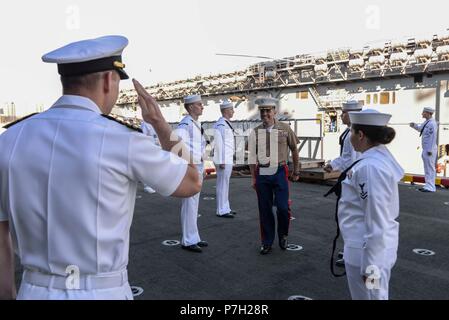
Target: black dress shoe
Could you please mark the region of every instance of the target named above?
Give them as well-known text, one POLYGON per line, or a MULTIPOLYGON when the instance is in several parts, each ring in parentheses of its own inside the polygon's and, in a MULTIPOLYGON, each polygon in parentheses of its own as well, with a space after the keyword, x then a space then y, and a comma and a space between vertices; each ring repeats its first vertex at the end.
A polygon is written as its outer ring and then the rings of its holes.
POLYGON ((263 255, 265 255, 271 252, 272 248, 273 247, 269 246, 263 245, 260 250, 260 254, 263 255))
POLYGON ((344 255, 344 252, 342 251, 341 250, 338 254, 338 259, 343 259, 344 255))
POLYGON ((418 190, 421 192, 426 193, 432 193, 432 191, 422 188, 418 190))
POLYGON ((279 239, 279 245, 282 250, 286 250, 288 246, 288 238, 289 237, 285 236, 279 239))
POLYGON ((335 264, 336 266, 341 268, 345 268, 345 263, 344 259, 340 259, 336 261, 335 264))
POLYGON ((209 243, 205 241, 201 241, 197 243, 197 247, 198 246, 201 248, 210 246, 207 244, 209 243))
POLYGON ((232 216, 233 215, 236 215, 238 213, 234 211, 231 211, 232 216))
POLYGON ((235 218, 233 217, 235 216, 230 213, 223 215, 217 215, 218 217, 223 218, 235 218))
POLYGON ((192 245, 190 246, 182 246, 182 249, 193 252, 200 253, 202 252, 202 250, 200 246, 196 245, 192 245))

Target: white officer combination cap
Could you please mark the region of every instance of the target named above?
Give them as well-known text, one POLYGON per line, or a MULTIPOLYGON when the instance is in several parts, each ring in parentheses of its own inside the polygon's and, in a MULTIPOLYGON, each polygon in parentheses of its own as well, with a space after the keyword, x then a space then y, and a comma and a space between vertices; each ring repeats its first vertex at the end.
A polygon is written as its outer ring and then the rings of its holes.
POLYGON ((388 125, 390 119, 391 119, 392 115, 388 114, 380 113, 378 110, 368 109, 360 112, 349 112, 350 118, 352 124, 363 125, 374 126, 378 126, 382 127, 388 125))
POLYGON ((430 107, 425 107, 423 110, 423 112, 433 113, 431 114, 435 113, 435 109, 430 107))
POLYGON ((220 108, 221 110, 231 108, 233 107, 233 103, 232 102, 228 100, 224 100, 220 105, 220 108))
POLYGON ((260 97, 255 100, 255 104, 258 105, 259 109, 272 109, 273 107, 276 108, 278 101, 277 99, 270 97, 260 97))
POLYGON ((354 100, 350 100, 342 104, 342 110, 345 111, 361 111, 362 109, 362 104, 358 101, 354 100))
POLYGON ((54 63, 58 64, 58 71, 61 76, 79 76, 103 71, 116 70, 119 74, 122 80, 130 78, 124 70, 125 66, 122 62, 122 54, 129 42, 127 38, 122 36, 106 36, 98 38, 80 41, 72 43, 48 53, 43 56, 42 60, 47 63, 54 63))
POLYGON ((189 95, 184 98, 184 104, 189 105, 187 104, 192 104, 200 102, 202 102, 202 98, 201 95, 189 95))

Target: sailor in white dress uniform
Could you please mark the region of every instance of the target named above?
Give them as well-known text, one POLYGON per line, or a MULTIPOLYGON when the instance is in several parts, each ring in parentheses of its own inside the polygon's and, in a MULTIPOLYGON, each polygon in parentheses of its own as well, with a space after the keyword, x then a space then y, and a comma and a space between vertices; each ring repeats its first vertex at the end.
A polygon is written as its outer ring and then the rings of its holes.
POLYGON ((339 139, 340 149, 340 156, 332 161, 324 167, 324 170, 328 172, 337 171, 343 172, 345 170, 353 163, 357 160, 360 154, 355 151, 350 141, 351 135, 351 125, 350 121, 349 112, 357 112, 362 110, 362 105, 357 101, 352 100, 345 102, 342 106, 342 121, 344 125, 348 126, 346 130, 342 134, 339 139))
POLYGON ((429 107, 425 107, 422 114, 423 118, 427 120, 421 124, 410 123, 410 126, 414 129, 420 132, 420 136, 422 139, 422 158, 424 166, 425 176, 425 186, 419 190, 422 192, 427 192, 431 193, 436 192, 435 180, 436 178, 436 163, 438 150, 437 141, 438 127, 437 123, 433 117, 434 112, 435 114, 435 109, 429 107))
MULTIPOLYGON (((164 150, 156 146, 137 129, 130 128, 108 116, 118 97, 120 80, 128 78, 121 60, 121 53, 129 42, 125 37, 111 36, 69 44, 44 56, 43 61, 57 63, 63 86, 64 95, 47 111, 14 124, 0 138, 0 240, 12 238, 14 248, 25 270, 17 299, 133 299, 127 277, 129 241, 138 182, 143 181, 165 197, 171 195, 186 197, 196 193, 202 187, 193 166, 169 151, 173 144, 167 137, 163 140, 164 150)), ((171 129, 162 116, 155 100, 146 93, 141 85, 135 82, 145 119, 157 125, 156 131, 164 137, 170 136, 171 129)), ((0 274, 0 293, 8 292, 8 298, 14 298, 16 290, 7 284, 14 282, 9 275, 14 268, 9 247, 1 245, 0 250, 0 261, 9 261, 0 274)))
POLYGON ((235 145, 235 138, 234 129, 230 121, 232 119, 234 112, 233 103, 227 100, 220 104, 220 108, 223 116, 214 124, 214 140, 215 144, 214 151, 214 163, 216 168, 217 180, 216 196, 217 200, 217 216, 225 218, 233 218, 236 213, 235 211, 231 210, 229 199, 229 185, 234 163, 235 145))
MULTIPOLYGON (((360 153, 356 152, 353 147, 351 143, 351 124, 349 114, 349 112, 358 112, 362 110, 362 106, 360 102, 354 100, 350 100, 342 104, 342 114, 341 116, 343 124, 347 126, 347 128, 341 135, 339 139, 340 151, 340 156, 329 163, 324 167, 325 172, 329 172, 337 171, 344 172, 351 165, 360 157, 360 153)), ((345 267, 344 259, 338 259, 335 264, 339 267, 345 267)), ((344 256, 342 250, 339 254, 340 257, 344 256)))
POLYGON ((391 272, 397 258, 399 224, 396 220, 399 215, 398 183, 403 178, 404 172, 385 145, 389 143, 394 139, 395 133, 392 128, 386 127, 391 115, 383 114, 373 110, 366 110, 358 113, 350 113, 352 128, 352 136, 351 141, 356 151, 361 152, 362 156, 347 174, 347 178, 342 182, 342 193, 338 210, 339 224, 344 241, 344 258, 348 283, 352 298, 356 300, 387 300, 389 296, 389 283, 391 272))
MULTIPOLYGON (((204 107, 203 108, 202 99, 200 95, 192 95, 184 98, 184 105, 189 114, 182 119, 178 126, 176 132, 185 144, 188 150, 190 157, 197 167, 199 176, 202 182, 204 175, 204 159, 207 142, 201 124, 198 119, 202 115, 204 107)), ((207 247, 209 243, 201 240, 199 233, 197 224, 200 193, 182 200, 181 215, 182 236, 181 247, 186 250, 193 252, 202 252, 202 248, 207 247)))

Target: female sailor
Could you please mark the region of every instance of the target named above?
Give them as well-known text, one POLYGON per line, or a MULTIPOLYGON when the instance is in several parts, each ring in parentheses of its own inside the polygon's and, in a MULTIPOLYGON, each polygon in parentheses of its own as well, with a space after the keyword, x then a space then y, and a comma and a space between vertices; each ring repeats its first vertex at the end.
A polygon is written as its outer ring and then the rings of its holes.
POLYGON ((365 110, 361 112, 350 112, 351 126, 351 142, 357 152, 363 153, 361 157, 348 173, 342 184, 342 193, 338 209, 339 224, 344 241, 344 256, 346 272, 351 295, 353 300, 388 300, 388 288, 391 272, 397 258, 399 224, 396 220, 399 214, 398 182, 403 178, 404 172, 385 145, 391 143, 395 137, 395 130, 387 126, 391 116, 374 110, 365 110))

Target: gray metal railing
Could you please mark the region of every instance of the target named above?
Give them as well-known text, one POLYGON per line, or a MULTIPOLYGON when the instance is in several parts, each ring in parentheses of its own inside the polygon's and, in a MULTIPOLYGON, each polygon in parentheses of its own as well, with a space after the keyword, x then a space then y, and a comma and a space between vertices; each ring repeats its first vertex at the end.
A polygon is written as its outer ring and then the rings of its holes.
MULTIPOLYGON (((301 159, 316 160, 321 160, 324 158, 323 127, 322 119, 316 118, 312 119, 283 119, 277 120, 285 123, 289 123, 299 140, 298 152, 301 153, 307 145, 307 156, 301 159), (312 121, 319 122, 319 136, 302 136, 298 135, 302 123, 307 122, 314 122, 312 121), (318 159, 317 157, 319 152, 320 158, 318 159)), ((236 136, 245 141, 245 150, 248 151, 248 142, 250 130, 255 128, 262 123, 260 120, 246 120, 242 121, 230 121, 236 133, 236 136)), ((202 127, 207 131, 212 129, 215 123, 216 122, 202 122, 202 127)), ((178 123, 169 123, 174 130, 177 127, 178 123)))

